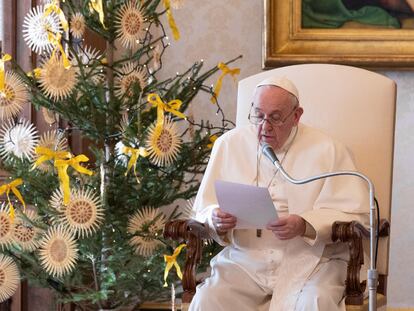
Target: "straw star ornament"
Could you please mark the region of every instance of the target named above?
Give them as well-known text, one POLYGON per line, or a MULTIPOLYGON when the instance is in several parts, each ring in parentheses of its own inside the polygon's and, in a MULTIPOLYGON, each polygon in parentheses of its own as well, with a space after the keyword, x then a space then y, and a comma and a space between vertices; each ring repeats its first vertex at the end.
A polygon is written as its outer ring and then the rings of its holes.
POLYGON ((18 268, 14 261, 11 258, 0 253, 0 303, 5 301, 11 297, 16 291, 20 282, 20 277, 18 268))
POLYGON ((119 72, 115 78, 115 94, 118 98, 122 98, 126 100, 133 95, 133 87, 134 83, 137 83, 142 91, 147 85, 148 77, 146 71, 143 67, 139 67, 135 64, 133 62, 129 62, 122 67, 119 72))
POLYGON ((127 232, 134 236, 130 239, 129 244, 134 248, 136 253, 142 256, 147 257, 151 256, 155 251, 158 247, 162 246, 162 242, 156 238, 162 233, 166 218, 164 214, 151 207, 144 207, 133 215, 129 220, 127 232))
POLYGON ((60 277, 69 273, 74 269, 78 255, 78 250, 74 236, 67 229, 62 226, 50 227, 40 245, 39 256, 42 267, 51 275, 55 277, 60 277))
POLYGON ((36 6, 27 14, 24 20, 23 27, 23 35, 24 39, 29 47, 35 52, 39 54, 43 52, 51 52, 53 48, 53 44, 49 41, 48 36, 49 33, 60 33, 62 30, 59 17, 55 12, 51 12, 48 16, 44 16, 45 11, 43 6, 36 6))
POLYGON ((163 124, 154 124, 149 128, 149 132, 148 137, 146 143, 146 147, 149 153, 150 161, 159 166, 167 166, 171 165, 178 155, 181 145, 181 139, 178 134, 175 123, 166 117, 163 124))
POLYGON ((78 79, 82 79, 81 72, 79 68, 81 65, 83 71, 84 79, 90 79, 93 83, 97 84, 101 82, 105 79, 105 75, 103 71, 102 66, 95 64, 99 60, 103 58, 99 51, 92 48, 88 46, 84 46, 76 52, 76 56, 73 52, 71 55, 72 60, 71 62, 76 70, 76 74, 78 79))
POLYGON ((63 100, 69 96, 75 87, 77 80, 76 75, 76 71, 73 67, 65 68, 64 61, 62 57, 56 54, 44 63, 42 66, 39 79, 41 89, 48 97, 55 101, 63 100))
POLYGON ((52 207, 59 211, 59 216, 55 219, 55 223, 64 225, 67 228, 72 232, 82 238, 90 236, 97 231, 103 220, 103 211, 99 196, 91 190, 78 189, 71 191, 71 199, 67 205, 63 205, 63 194, 59 189, 50 202, 52 207))
POLYGON ((10 246, 13 241, 13 225, 9 210, 4 203, 3 203, 0 208, 0 249, 5 250, 3 249, 7 249, 10 246))
POLYGON ((81 13, 77 12, 71 17, 70 22, 70 32, 74 38, 79 39, 80 39, 83 37, 85 30, 86 26, 85 25, 85 19, 83 15, 81 13))
POLYGON ((32 159, 34 154, 34 149, 38 142, 38 133, 36 129, 33 124, 26 120, 23 119, 17 122, 10 120, 1 126, 0 131, 0 156, 4 159, 10 159, 14 156, 21 159, 32 159))
POLYGON ((13 242, 21 247, 25 251, 31 252, 38 248, 43 231, 32 224, 38 222, 40 218, 36 215, 38 214, 32 210, 27 210, 25 213, 25 217, 20 213, 17 219, 13 224, 13 231, 12 236, 13 242))
POLYGON ((0 91, 0 121, 4 121, 17 116, 22 110, 25 103, 27 103, 29 99, 29 94, 26 88, 20 78, 14 73, 10 72, 6 72, 4 80, 4 87, 3 91, 0 91))
POLYGON ((143 11, 137 3, 137 1, 130 1, 121 7, 117 13, 115 23, 117 30, 116 29, 117 36, 124 47, 134 49, 136 48, 144 37, 146 32, 145 26, 146 18, 143 11))

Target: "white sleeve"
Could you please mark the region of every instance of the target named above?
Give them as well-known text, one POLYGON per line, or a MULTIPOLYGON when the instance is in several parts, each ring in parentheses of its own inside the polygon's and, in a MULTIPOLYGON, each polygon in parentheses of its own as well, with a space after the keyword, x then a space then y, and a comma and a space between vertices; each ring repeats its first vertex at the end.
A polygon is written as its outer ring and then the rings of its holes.
MULTIPOLYGON (((322 188, 312 209, 300 215, 307 222, 312 226, 316 233, 315 239, 311 239, 304 237, 304 239, 308 244, 313 245, 319 242, 326 244, 332 243, 331 237, 332 233, 332 224, 336 221, 342 221, 347 222, 355 220, 366 226, 369 224, 369 194, 367 185, 361 178, 354 176, 339 176, 337 177, 329 177, 324 179, 322 188)), ((356 168, 350 152, 342 145, 336 145, 333 154, 330 172, 347 170, 356 171, 356 168)))
POLYGON ((194 209, 196 213, 196 220, 206 224, 208 224, 210 236, 220 244, 224 246, 229 244, 231 240, 233 230, 229 230, 226 235, 219 235, 215 229, 212 222, 212 213, 214 209, 219 207, 215 192, 214 184, 216 180, 222 179, 226 176, 225 172, 228 149, 225 141, 221 137, 215 141, 209 162, 204 175, 194 203, 194 209))

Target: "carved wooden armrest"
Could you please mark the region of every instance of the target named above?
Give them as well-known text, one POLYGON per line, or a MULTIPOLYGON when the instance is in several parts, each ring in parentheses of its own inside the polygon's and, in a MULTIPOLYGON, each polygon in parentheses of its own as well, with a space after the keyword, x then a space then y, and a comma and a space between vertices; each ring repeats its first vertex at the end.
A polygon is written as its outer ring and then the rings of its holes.
MULTIPOLYGON (((338 241, 348 243, 350 255, 347 269, 346 290, 346 304, 351 305, 362 305, 364 299, 363 295, 365 288, 365 282, 360 282, 360 271, 364 261, 364 255, 362 241, 364 239, 369 239, 370 235, 368 230, 358 222, 353 221, 351 222, 335 222, 332 226, 332 239, 334 242, 338 241)), ((383 218, 380 222, 380 229, 379 236, 382 237, 389 236, 390 225, 388 221, 383 218)))
POLYGON ((191 219, 189 220, 175 220, 167 222, 164 229, 164 237, 181 242, 183 241, 187 244, 186 260, 183 273, 182 285, 184 292, 182 298, 182 303, 190 303, 195 293, 197 283, 196 282, 196 267, 200 262, 202 254, 203 239, 208 239, 209 237, 208 226, 191 219))

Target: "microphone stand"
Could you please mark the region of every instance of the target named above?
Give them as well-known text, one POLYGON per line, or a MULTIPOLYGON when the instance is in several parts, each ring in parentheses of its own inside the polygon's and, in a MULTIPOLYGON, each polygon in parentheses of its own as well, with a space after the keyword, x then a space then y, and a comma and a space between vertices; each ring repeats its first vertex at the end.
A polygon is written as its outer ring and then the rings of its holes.
POLYGON ((376 303, 377 284, 378 278, 378 273, 376 269, 376 260, 375 256, 376 242, 376 238, 378 233, 376 229, 376 222, 374 200, 374 186, 370 179, 366 176, 361 173, 353 171, 341 171, 329 173, 326 173, 303 179, 294 179, 286 173, 282 166, 277 159, 275 160, 270 158, 265 152, 265 155, 269 157, 273 163, 277 168, 285 179, 294 184, 303 184, 311 182, 320 179, 324 178, 344 175, 348 175, 360 177, 366 181, 369 187, 370 205, 370 268, 367 274, 367 280, 369 292, 369 311, 373 311, 377 310, 376 303))

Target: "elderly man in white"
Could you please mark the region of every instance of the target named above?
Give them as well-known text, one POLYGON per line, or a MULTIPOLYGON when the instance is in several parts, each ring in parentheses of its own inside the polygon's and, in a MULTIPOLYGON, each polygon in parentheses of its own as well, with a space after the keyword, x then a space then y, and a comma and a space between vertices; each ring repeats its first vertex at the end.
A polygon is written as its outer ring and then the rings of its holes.
POLYGON ((346 221, 357 220, 364 224, 368 223, 369 204, 367 187, 358 178, 343 176, 320 180, 304 185, 293 185, 284 180, 270 161, 261 154, 260 143, 265 142, 271 145, 286 171, 295 178, 303 178, 326 172, 342 170, 356 170, 352 156, 345 146, 319 131, 299 123, 303 110, 300 105, 298 89, 287 78, 263 80, 256 88, 249 118, 252 125, 231 130, 216 141, 195 202, 197 220, 208 223, 211 235, 218 242, 225 247, 211 262, 211 276, 198 286, 189 310, 213 311, 242 310, 321 310, 326 311, 345 310, 343 295, 346 270, 347 247, 343 244, 333 244, 331 240, 331 229, 333 221, 346 221), (269 220, 267 230, 245 229, 236 229, 237 218, 222 211, 217 203, 214 187, 215 180, 221 180, 259 186, 268 188, 279 217, 276 221, 269 220))

